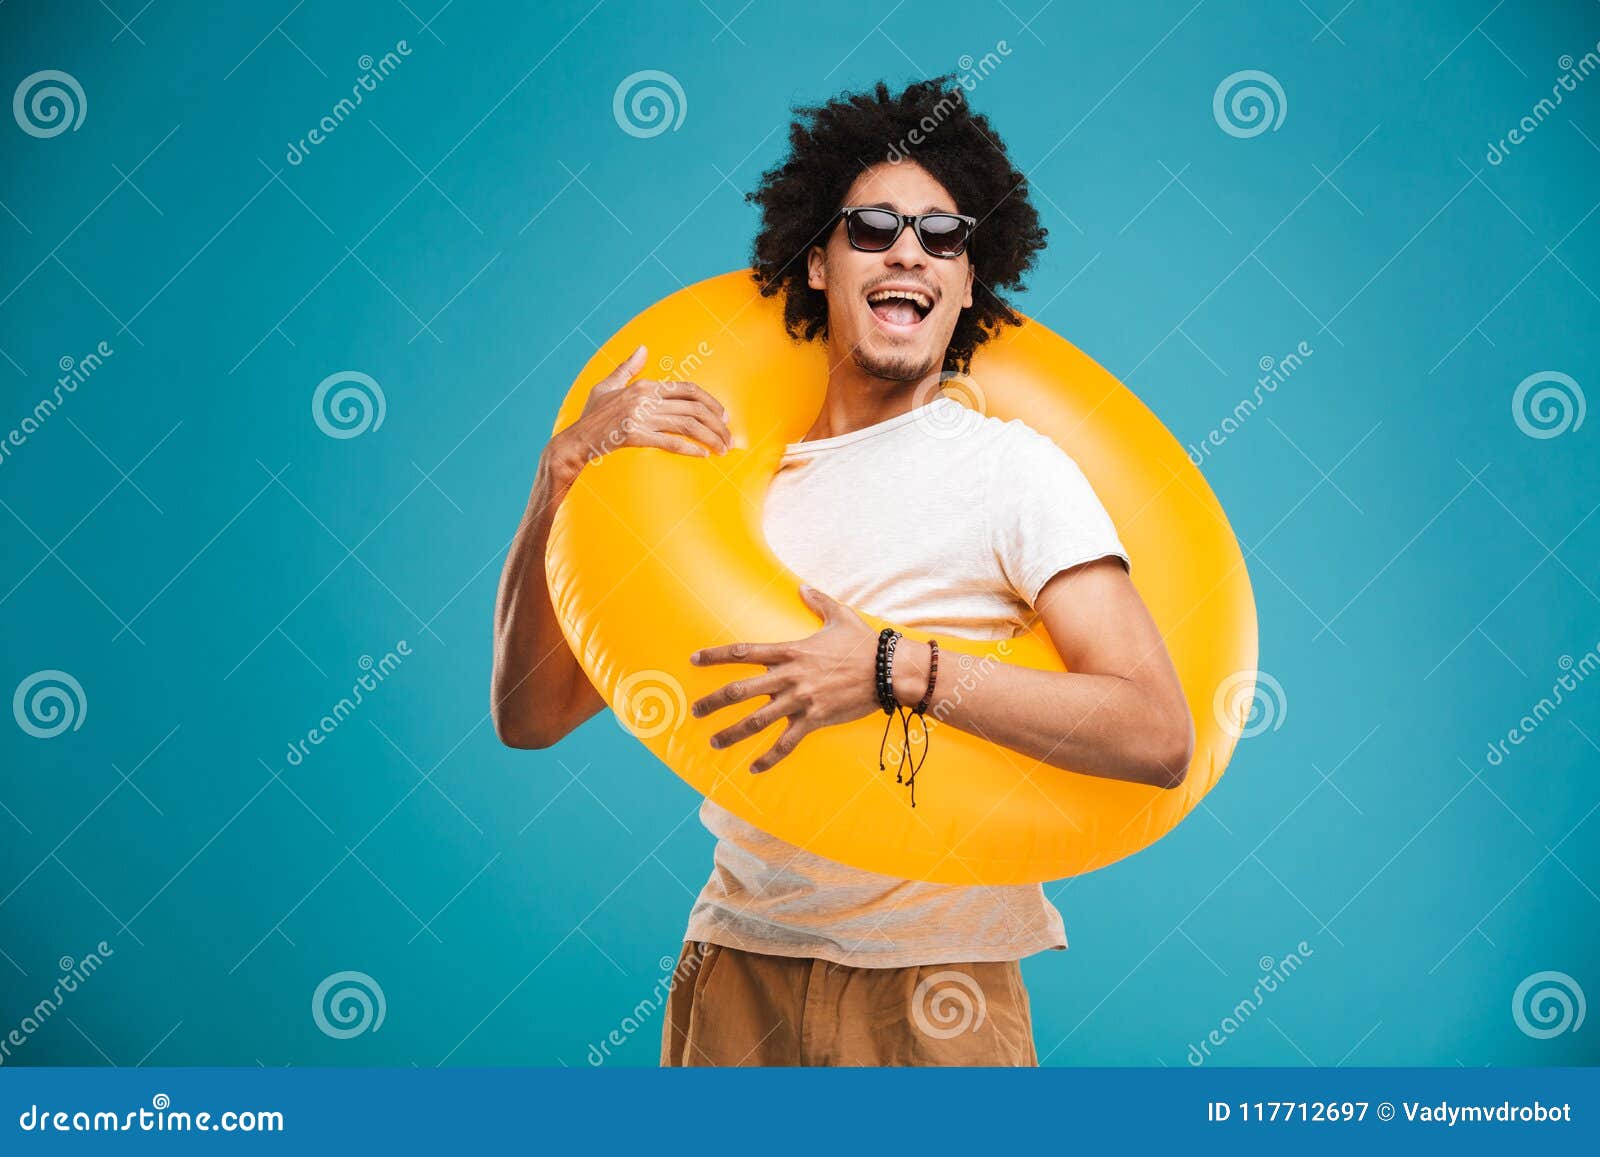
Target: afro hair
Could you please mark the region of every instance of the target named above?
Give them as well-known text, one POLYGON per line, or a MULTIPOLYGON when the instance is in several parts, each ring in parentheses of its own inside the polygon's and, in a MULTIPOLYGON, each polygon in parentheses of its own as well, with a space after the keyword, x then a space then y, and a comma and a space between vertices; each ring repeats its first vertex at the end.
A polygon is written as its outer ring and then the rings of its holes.
POLYGON ((783 293, 785 326, 792 337, 809 340, 828 336, 826 294, 809 287, 806 256, 811 246, 824 244, 856 176, 875 164, 912 162, 922 167, 952 194, 958 210, 980 221, 967 251, 974 270, 973 305, 961 312, 946 350, 945 370, 966 373, 975 349, 1005 326, 1022 321, 1001 294, 1024 289, 1023 277, 1033 265, 1047 235, 1029 198, 1025 174, 1015 169, 1002 142, 985 117, 970 109, 963 86, 951 75, 914 82, 896 96, 880 81, 872 92, 842 94, 821 105, 798 107, 790 129, 788 156, 764 174, 746 199, 760 208, 761 224, 752 246, 753 275, 765 297, 783 293))

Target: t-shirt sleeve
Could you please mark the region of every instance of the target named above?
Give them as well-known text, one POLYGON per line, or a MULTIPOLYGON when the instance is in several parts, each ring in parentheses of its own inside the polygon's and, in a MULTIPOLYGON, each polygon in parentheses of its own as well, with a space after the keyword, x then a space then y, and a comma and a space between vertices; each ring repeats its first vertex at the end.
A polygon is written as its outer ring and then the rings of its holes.
POLYGON ((1017 421, 1009 424, 999 453, 992 456, 989 501, 991 543, 1007 580, 1030 607, 1035 606, 1040 591, 1058 572, 1104 556, 1117 556, 1131 573, 1131 562, 1110 517, 1076 462, 1050 439, 1017 421))

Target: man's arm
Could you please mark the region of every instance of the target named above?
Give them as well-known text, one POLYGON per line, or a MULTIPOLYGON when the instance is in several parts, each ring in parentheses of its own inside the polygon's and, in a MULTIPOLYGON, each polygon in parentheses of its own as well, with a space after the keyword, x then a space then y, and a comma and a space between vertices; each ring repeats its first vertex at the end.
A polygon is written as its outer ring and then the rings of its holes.
MULTIPOLYGON (((1120 561, 1105 557, 1060 572, 1042 588, 1036 607, 1069 672, 1046 672, 1000 663, 957 695, 951 664, 942 662, 934 699, 945 722, 1058 768, 1166 788, 1182 784, 1194 749, 1193 725, 1180 683, 1159 632, 1120 561)), ((856 613, 807 587, 801 595, 823 619, 823 628, 806 639, 778 644, 736 644, 705 649, 692 658, 697 664, 736 663, 766 665, 766 673, 737 680, 693 704, 697 717, 755 697, 770 696, 769 702, 712 738, 713 747, 726 747, 787 718, 788 725, 774 744, 751 764, 751 771, 765 771, 792 752, 811 730, 856 719, 879 709, 874 682, 876 634, 856 613)), ((901 641, 894 660, 895 695, 903 705, 920 701, 927 687, 931 647, 908 638, 901 641)))
POLYGON ((684 381, 629 380, 645 365, 646 351, 642 346, 593 389, 580 419, 552 438, 541 455, 527 509, 509 549, 499 585, 495 610, 491 713, 497 735, 507 746, 538 749, 554 744, 606 705, 565 642, 547 591, 545 552, 555 513, 587 461, 624 446, 646 446, 697 456, 726 451, 731 441, 722 406, 699 386, 684 381))
POLYGON ((502 573, 496 601, 491 713, 498 738, 509 747, 542 748, 552 745, 606 705, 566 644, 549 598, 544 560, 553 517, 578 472, 554 440, 541 456, 526 512, 512 541, 502 573))
MULTIPOLYGON (((1194 727, 1178 676, 1159 632, 1119 559, 1106 557, 1057 573, 1040 592, 1036 608, 1068 673, 1046 672, 1001 663, 957 693, 941 674, 934 700, 946 722, 1056 767, 1166 788, 1181 785, 1194 752, 1194 727)), ((930 647, 905 638, 897 649, 894 668, 896 696, 903 703, 916 703, 926 689, 930 647)))

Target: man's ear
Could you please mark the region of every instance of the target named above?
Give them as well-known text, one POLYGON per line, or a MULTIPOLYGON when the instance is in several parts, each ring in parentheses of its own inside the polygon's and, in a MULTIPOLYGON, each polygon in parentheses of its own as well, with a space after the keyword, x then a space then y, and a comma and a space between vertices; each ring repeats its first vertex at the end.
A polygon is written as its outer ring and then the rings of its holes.
POLYGON ((826 265, 824 249, 813 245, 808 252, 808 284, 810 288, 818 290, 826 290, 826 265))
POLYGON ((971 308, 973 304, 972 287, 975 275, 975 270, 969 259, 965 291, 963 304, 963 308, 971 308))

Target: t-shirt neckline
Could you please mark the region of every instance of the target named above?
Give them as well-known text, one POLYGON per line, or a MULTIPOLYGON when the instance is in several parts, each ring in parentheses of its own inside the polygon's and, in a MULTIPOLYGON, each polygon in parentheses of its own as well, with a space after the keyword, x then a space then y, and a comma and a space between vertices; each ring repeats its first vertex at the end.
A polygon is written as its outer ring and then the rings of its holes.
POLYGON ((895 430, 927 416, 932 416, 928 412, 939 406, 956 406, 964 409, 961 404, 945 395, 941 394, 923 405, 915 407, 901 414, 850 432, 822 439, 789 443, 785 450, 785 457, 807 455, 856 443, 895 430))

